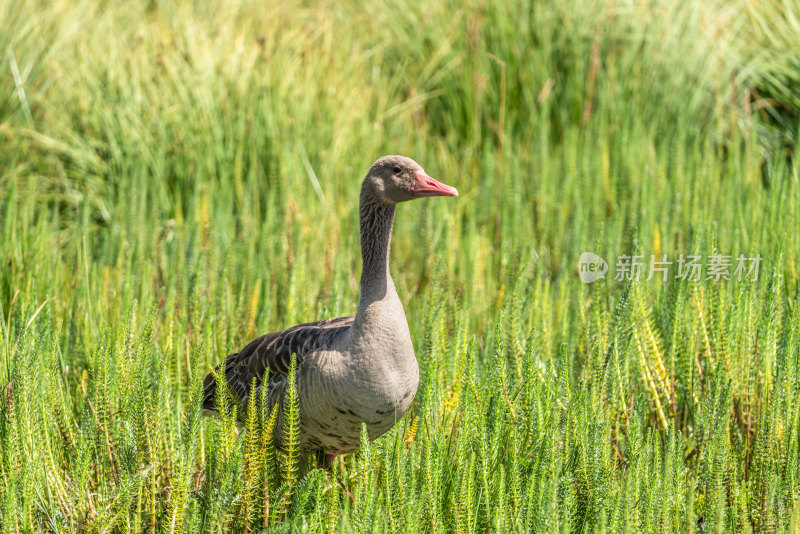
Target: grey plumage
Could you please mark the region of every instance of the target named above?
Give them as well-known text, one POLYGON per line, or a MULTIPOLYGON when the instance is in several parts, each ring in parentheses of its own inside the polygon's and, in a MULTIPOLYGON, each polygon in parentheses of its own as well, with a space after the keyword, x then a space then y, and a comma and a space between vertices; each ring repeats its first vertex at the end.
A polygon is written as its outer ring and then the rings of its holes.
MULTIPOLYGON (((237 353, 229 355, 224 362, 224 377, 235 402, 244 409, 247 405, 253 379, 258 389, 266 387, 270 407, 283 399, 292 353, 296 354, 296 376, 300 409, 300 444, 304 452, 323 451, 331 456, 358 449, 361 424, 366 423, 370 439, 375 439, 393 426, 411 405, 419 383, 419 372, 405 315, 389 271, 390 239, 396 203, 424 196, 456 196, 458 191, 430 178, 415 161, 401 156, 385 156, 375 162, 362 183, 359 208, 362 257, 361 295, 356 315, 302 324, 258 337, 237 353), (267 369, 269 379, 263 383, 267 369)), ((219 366, 204 381, 203 412, 208 415, 216 413, 217 376, 221 370, 219 366)), ((282 417, 278 417, 275 431, 276 444, 282 446, 282 417)))
MULTIPOLYGON (((228 388, 238 405, 244 408, 248 403, 251 385, 254 378, 256 388, 260 388, 268 368, 269 383, 273 384, 284 380, 289 372, 292 354, 296 354, 296 365, 301 366, 306 355, 317 350, 329 346, 336 337, 342 335, 352 324, 354 317, 342 317, 301 324, 282 331, 266 334, 252 341, 239 352, 226 357, 224 373, 228 388)), ((204 380, 204 397, 203 408, 213 412, 215 408, 216 382, 217 367, 214 373, 209 373, 204 380)))

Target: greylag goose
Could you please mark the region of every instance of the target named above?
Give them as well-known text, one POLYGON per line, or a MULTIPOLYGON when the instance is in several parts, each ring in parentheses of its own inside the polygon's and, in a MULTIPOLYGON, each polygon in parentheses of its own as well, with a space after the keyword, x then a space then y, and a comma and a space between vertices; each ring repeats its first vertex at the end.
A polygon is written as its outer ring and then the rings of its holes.
MULTIPOLYGON (((330 457, 358 450, 361 427, 365 422, 370 441, 375 439, 393 427, 411 405, 419 384, 419 371, 405 314, 389 270, 389 255, 391 232, 396 204, 418 198, 436 196, 458 196, 457 190, 428 176, 419 164, 407 157, 392 155, 379 158, 370 168, 361 186, 359 209, 362 267, 359 302, 355 317, 342 317, 301 324, 282 331, 266 334, 252 341, 239 352, 229 355, 224 362, 224 378, 237 406, 246 407, 254 378, 258 395, 265 386, 270 409, 284 398, 292 353, 296 354, 296 382, 299 401, 300 423, 299 446, 304 454, 323 453, 330 457), (268 369, 268 382, 264 384, 263 379, 268 369)), ((203 414, 218 415, 216 399, 219 366, 204 379, 203 414)), ((276 446, 283 446, 282 418, 279 414, 274 433, 276 446)))

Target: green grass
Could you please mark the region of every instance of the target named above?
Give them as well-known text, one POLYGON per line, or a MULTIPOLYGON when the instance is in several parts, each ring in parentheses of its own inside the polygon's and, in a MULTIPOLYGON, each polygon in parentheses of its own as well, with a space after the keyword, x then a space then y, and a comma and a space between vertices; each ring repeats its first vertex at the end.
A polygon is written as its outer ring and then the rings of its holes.
POLYGON ((800 195, 798 149, 800 68, 795 47, 800 11, 791 1, 681 2, 408 2, 404 4, 343 2, 132 2, 0 0, 0 386, 0 526, 3 532, 206 532, 257 531, 524 532, 800 532, 800 195), (412 410, 394 430, 328 470, 306 469, 272 446, 270 412, 251 409, 239 434, 231 417, 214 421, 199 416, 199 381, 213 366, 258 334, 316 318, 353 313, 358 296, 357 200, 360 181, 373 159, 385 153, 409 154, 432 176, 458 188, 462 196, 409 203, 398 208, 391 267, 406 310, 423 377, 412 410), (613 264, 620 254, 762 255, 758 281, 615 281, 613 276, 586 286, 578 277, 578 256, 592 250, 613 264))

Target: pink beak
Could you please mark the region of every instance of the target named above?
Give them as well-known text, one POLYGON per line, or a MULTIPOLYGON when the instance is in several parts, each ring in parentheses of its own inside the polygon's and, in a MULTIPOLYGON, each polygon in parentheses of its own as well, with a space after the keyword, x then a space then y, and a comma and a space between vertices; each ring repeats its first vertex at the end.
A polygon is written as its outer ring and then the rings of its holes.
POLYGON ((424 171, 420 170, 414 173, 415 177, 415 183, 411 191, 414 198, 437 196, 458 196, 457 189, 448 185, 441 183, 429 176, 424 171))

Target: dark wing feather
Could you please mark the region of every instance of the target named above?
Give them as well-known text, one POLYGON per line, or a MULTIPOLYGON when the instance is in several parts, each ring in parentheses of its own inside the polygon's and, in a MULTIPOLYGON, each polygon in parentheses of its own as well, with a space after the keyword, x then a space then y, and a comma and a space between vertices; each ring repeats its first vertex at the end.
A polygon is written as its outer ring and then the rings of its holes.
MULTIPOLYGON (((327 347, 352 324, 354 317, 341 317, 301 324, 285 330, 266 334, 252 341, 239 352, 229 355, 225 361, 225 377, 229 390, 238 403, 244 403, 248 397, 253 378, 256 378, 256 387, 260 386, 268 368, 270 383, 281 380, 288 374, 292 355, 296 353, 296 364, 299 368, 308 353, 327 347)), ((216 413, 216 397, 218 366, 204 378, 204 390, 203 409, 216 413)))

